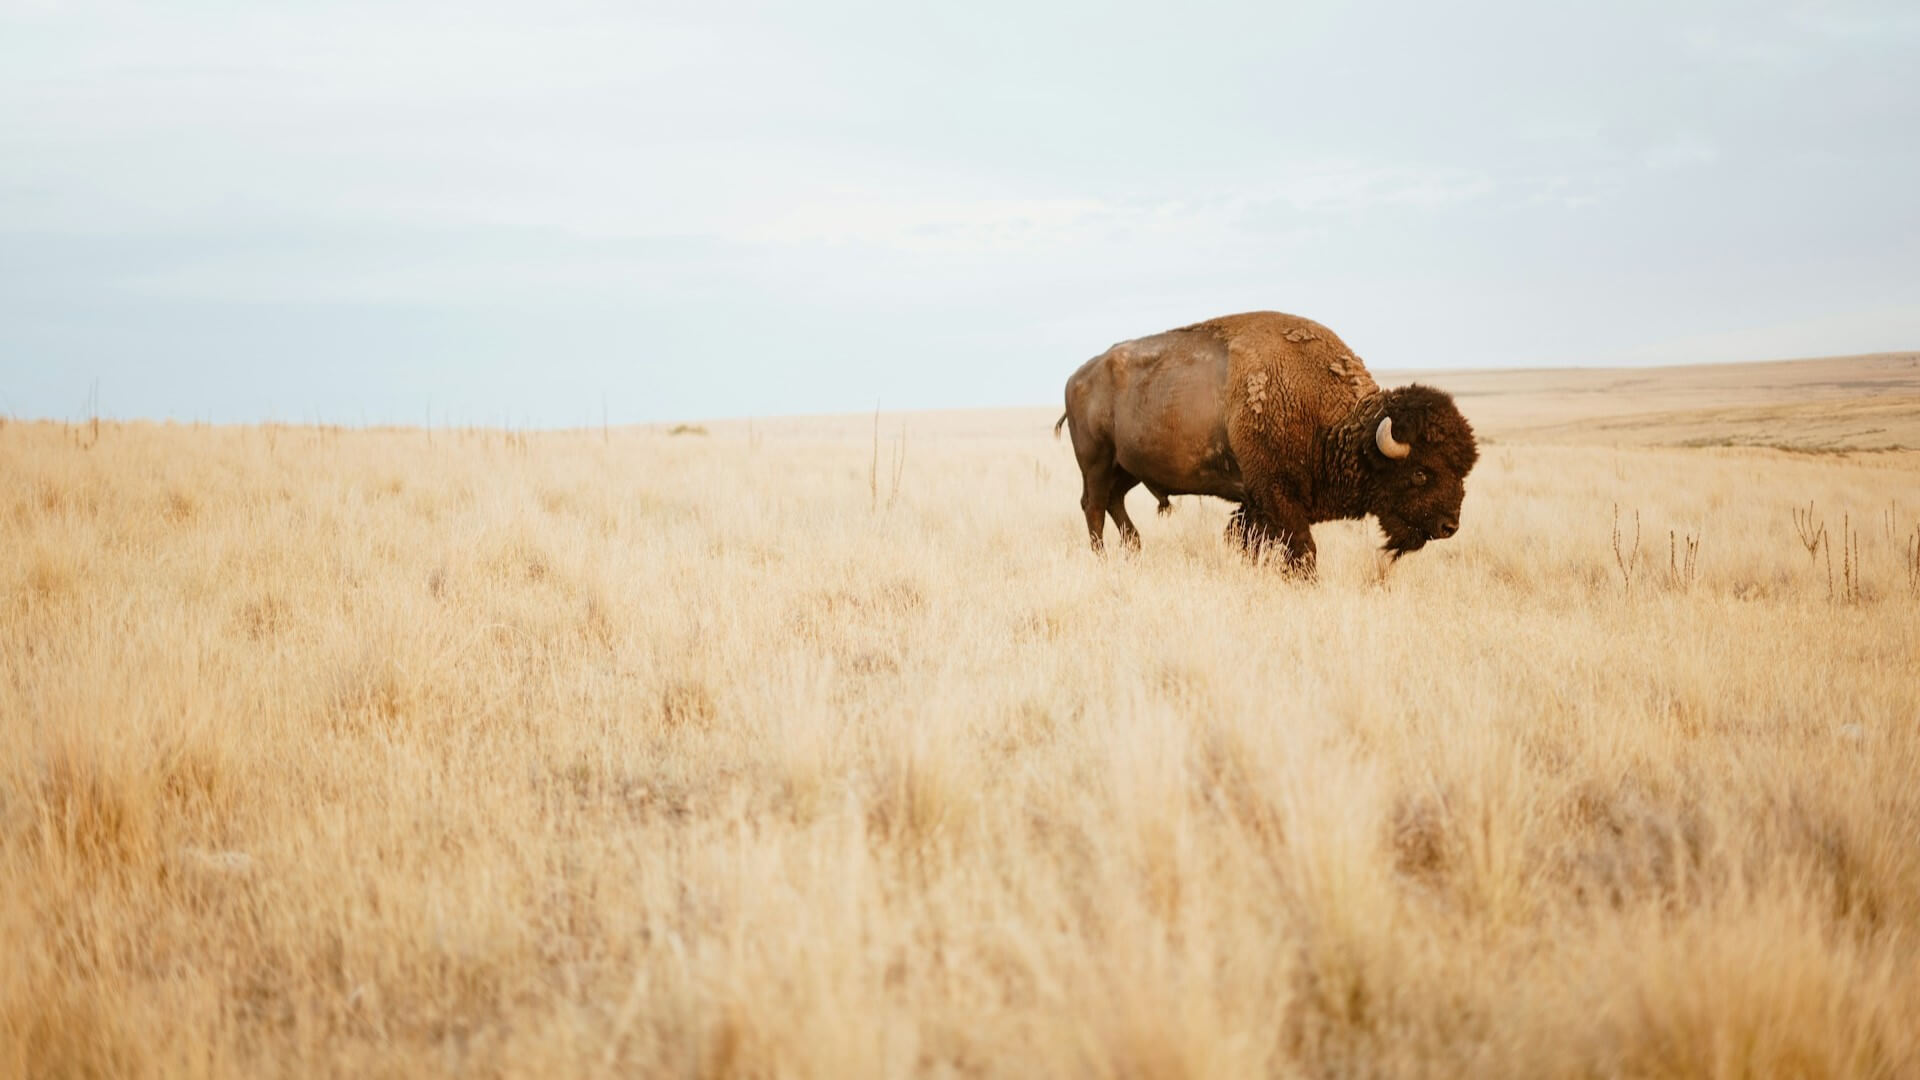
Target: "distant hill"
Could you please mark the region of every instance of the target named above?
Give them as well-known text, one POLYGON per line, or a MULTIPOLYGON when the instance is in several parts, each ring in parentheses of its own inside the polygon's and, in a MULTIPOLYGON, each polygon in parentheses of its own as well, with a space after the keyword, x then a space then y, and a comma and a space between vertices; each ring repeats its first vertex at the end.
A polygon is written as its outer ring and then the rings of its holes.
POLYGON ((1920 448, 1920 351, 1777 362, 1606 369, 1545 369, 1378 373, 1383 386, 1419 380, 1451 391, 1478 430, 1496 441, 1681 446, 1761 446, 1816 453, 1920 448))

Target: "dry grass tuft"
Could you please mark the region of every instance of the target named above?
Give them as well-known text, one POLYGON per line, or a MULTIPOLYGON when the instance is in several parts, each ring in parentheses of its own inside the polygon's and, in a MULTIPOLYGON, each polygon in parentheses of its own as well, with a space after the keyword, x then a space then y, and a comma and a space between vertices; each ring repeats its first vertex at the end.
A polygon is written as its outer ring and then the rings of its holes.
POLYGON ((767 422, 690 439, 649 432, 503 433, 373 431, 100 424, 99 433, 15 420, 0 434, 0 1075, 267 1074, 1149 1076, 1896 1076, 1920 1074, 1920 698, 1920 530, 1906 534, 1920 454, 1813 455, 1745 448, 1603 449, 1503 441, 1472 476, 1462 535, 1402 561, 1383 586, 1366 525, 1324 525, 1318 583, 1248 564, 1221 545, 1227 508, 1194 499, 1144 525, 1144 551, 1101 559, 1084 552, 1072 463, 1040 414, 915 419, 912 468, 880 457, 876 419, 767 422))
POLYGON ((180 525, 191 523, 198 511, 198 502, 191 494, 173 490, 167 494, 162 506, 162 517, 171 524, 180 525))

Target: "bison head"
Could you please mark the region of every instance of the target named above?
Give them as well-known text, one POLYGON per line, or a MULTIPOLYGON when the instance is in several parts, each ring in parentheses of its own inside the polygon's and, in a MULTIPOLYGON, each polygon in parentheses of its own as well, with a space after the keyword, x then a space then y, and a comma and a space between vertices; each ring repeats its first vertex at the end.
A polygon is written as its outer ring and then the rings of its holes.
POLYGON ((1458 529, 1465 477, 1478 459, 1473 430, 1446 393, 1416 384, 1383 393, 1377 420, 1372 420, 1372 436, 1362 452, 1371 477, 1371 510, 1386 536, 1384 549, 1396 557, 1422 548, 1429 540, 1450 538, 1458 529))

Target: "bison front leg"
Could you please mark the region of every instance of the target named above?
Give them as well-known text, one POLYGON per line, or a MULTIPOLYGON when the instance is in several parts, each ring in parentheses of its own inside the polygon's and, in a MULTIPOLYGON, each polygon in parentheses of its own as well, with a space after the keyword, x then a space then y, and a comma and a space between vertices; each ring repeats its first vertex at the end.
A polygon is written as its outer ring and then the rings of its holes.
POLYGON ((1249 516, 1247 506, 1243 503, 1235 506, 1230 516, 1224 537, 1228 543, 1241 548, 1251 557, 1257 556, 1260 539, 1255 526, 1249 516))
POLYGON ((1258 560, 1270 545, 1275 545, 1287 571, 1311 578, 1315 572, 1317 551, 1305 513, 1289 503, 1281 501, 1263 505, 1248 501, 1235 510, 1228 529, 1229 538, 1240 543, 1249 558, 1258 560))
POLYGON ((1317 549, 1304 515, 1300 515, 1297 520, 1289 520, 1274 529, 1274 538, 1284 548, 1286 568, 1289 572, 1310 580, 1316 576, 1317 549))

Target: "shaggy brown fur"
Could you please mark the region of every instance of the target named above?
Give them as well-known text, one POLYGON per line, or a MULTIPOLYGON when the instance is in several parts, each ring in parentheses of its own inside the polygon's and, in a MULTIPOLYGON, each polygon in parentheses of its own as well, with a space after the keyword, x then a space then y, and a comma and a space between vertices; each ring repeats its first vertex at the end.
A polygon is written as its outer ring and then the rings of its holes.
POLYGON ((1418 384, 1381 392, 1362 363, 1332 331, 1310 320, 1275 312, 1257 312, 1221 318, 1117 345, 1083 365, 1066 383, 1066 423, 1083 475, 1082 507, 1094 549, 1101 549, 1105 518, 1111 515, 1124 543, 1137 547, 1139 534, 1125 512, 1124 495, 1143 482, 1167 511, 1169 494, 1208 494, 1240 503, 1228 533, 1256 554, 1269 542, 1280 544, 1290 564, 1311 571, 1315 549, 1309 526, 1320 521, 1375 515, 1395 558, 1456 531, 1466 476, 1478 457, 1472 429, 1447 394, 1418 384), (1390 415, 1394 440, 1413 447, 1404 460, 1386 457, 1374 438, 1381 420, 1390 415))

